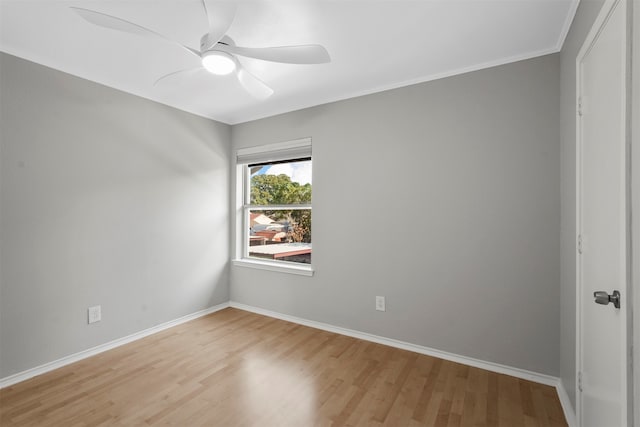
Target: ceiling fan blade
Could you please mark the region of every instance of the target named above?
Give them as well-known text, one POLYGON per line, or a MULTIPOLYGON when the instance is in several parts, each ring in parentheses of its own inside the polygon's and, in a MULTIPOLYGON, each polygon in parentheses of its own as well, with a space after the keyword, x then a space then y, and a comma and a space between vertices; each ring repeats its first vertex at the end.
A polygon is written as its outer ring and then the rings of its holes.
POLYGON ((237 9, 237 3, 233 1, 216 2, 213 8, 211 4, 207 7, 207 0, 202 0, 203 7, 207 15, 209 26, 209 32, 206 45, 200 47, 203 52, 216 44, 227 32, 233 23, 237 9))
POLYGON ((262 81, 252 74, 247 71, 243 68, 239 68, 237 73, 237 77, 239 81, 246 91, 251 95, 256 98, 260 100, 266 99, 272 95, 274 91, 262 81))
POLYGON ((200 71, 201 71, 205 70, 201 67, 197 67, 195 68, 185 69, 166 74, 166 75, 162 76, 156 80, 153 84, 153 86, 155 86, 160 82, 168 78, 179 75, 183 74, 186 75, 192 75, 200 71))
POLYGON ((320 45, 308 45, 290 46, 257 48, 248 48, 222 44, 217 44, 216 49, 241 56, 274 62, 297 64, 314 64, 327 63, 331 61, 330 57, 326 49, 320 45))
POLYGON ((87 9, 76 7, 70 7, 80 16, 87 21, 95 25, 115 30, 143 36, 159 38, 166 41, 176 44, 189 52, 199 57, 200 57, 200 53, 194 49, 190 48, 179 43, 151 30, 125 20, 99 12, 87 9))

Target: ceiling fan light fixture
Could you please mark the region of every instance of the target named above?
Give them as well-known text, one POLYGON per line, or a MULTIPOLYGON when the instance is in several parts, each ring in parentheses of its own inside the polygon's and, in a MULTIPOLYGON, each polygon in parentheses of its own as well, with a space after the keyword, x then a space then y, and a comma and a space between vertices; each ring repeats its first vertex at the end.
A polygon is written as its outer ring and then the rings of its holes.
POLYGON ((217 51, 208 51, 202 55, 202 64, 205 69, 211 73, 218 75, 228 75, 236 69, 236 62, 232 55, 225 52, 217 51))

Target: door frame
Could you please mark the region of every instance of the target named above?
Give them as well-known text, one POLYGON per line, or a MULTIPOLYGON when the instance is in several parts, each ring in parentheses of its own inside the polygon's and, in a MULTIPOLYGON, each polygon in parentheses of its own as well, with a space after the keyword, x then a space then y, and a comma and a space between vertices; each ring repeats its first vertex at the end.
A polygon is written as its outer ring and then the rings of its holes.
MULTIPOLYGON (((626 399, 622 403, 627 425, 633 425, 634 414, 633 401, 634 382, 632 349, 634 336, 633 331, 633 306, 637 306, 640 299, 632 293, 632 269, 637 269, 638 261, 633 261, 632 255, 631 220, 631 186, 632 182, 631 169, 631 131, 632 123, 631 105, 632 99, 631 95, 632 70, 631 65, 633 0, 606 0, 601 9, 576 58, 576 210, 576 236, 579 240, 582 229, 582 184, 581 180, 582 132, 579 114, 581 107, 582 83, 581 62, 589 52, 610 16, 616 7, 624 7, 626 16, 626 77, 625 82, 626 104, 624 111, 625 117, 623 129, 626 141, 625 146, 625 206, 626 250, 626 281, 621 302, 626 308, 626 336, 621 350, 625 356, 626 362, 626 373, 624 380, 626 387, 626 399)), ((582 365, 582 297, 582 258, 579 252, 580 242, 576 242, 576 381, 575 387, 576 395, 576 418, 579 426, 583 425, 582 414, 582 398, 580 388, 582 365)))

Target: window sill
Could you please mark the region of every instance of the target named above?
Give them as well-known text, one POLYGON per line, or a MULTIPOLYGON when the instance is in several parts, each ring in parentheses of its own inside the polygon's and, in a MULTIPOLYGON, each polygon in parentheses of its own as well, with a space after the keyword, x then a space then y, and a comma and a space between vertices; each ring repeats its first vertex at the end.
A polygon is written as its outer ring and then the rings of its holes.
POLYGON ((293 274, 307 276, 313 276, 314 271, 311 265, 297 265, 293 263, 273 262, 249 259, 235 259, 231 261, 235 267, 236 266, 251 268, 293 274))

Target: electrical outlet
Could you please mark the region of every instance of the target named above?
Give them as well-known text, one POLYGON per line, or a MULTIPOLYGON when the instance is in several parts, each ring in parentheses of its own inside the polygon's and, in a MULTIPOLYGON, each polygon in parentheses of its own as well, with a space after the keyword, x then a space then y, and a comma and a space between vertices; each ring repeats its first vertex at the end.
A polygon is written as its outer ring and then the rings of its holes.
POLYGON ((386 311, 386 307, 385 298, 384 296, 376 296, 376 305, 375 307, 377 311, 386 311))
POLYGON ((101 321, 101 306, 99 305, 97 306, 89 307, 88 310, 88 322, 89 324, 101 321))

